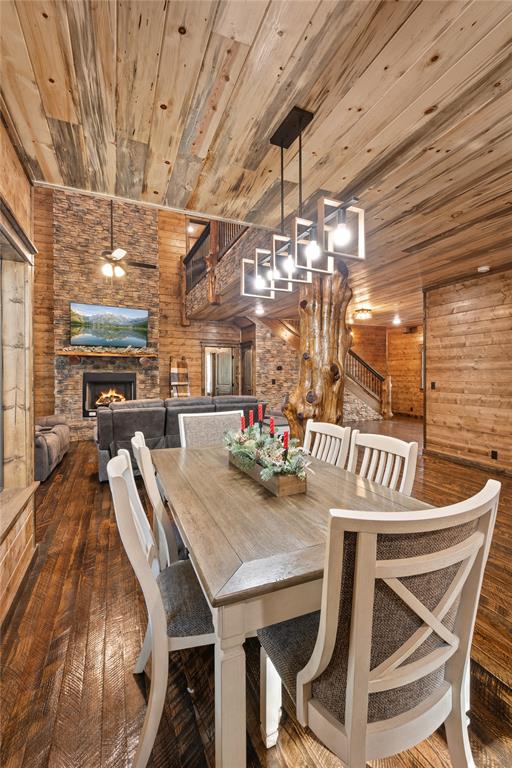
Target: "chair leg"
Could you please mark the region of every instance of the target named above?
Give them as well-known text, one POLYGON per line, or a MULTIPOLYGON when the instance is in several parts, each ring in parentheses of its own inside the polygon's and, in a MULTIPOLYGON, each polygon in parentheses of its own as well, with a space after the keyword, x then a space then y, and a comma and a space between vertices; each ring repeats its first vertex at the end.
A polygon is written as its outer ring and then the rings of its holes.
POLYGON ((464 671, 464 710, 467 714, 466 722, 469 726, 470 719, 469 715, 470 709, 470 681, 471 677, 470 664, 470 657, 468 657, 464 671))
POLYGON ((145 768, 149 760, 159 726, 161 718, 167 690, 169 659, 168 640, 166 636, 158 635, 154 638, 151 669, 151 685, 146 713, 136 753, 133 761, 132 768, 145 768))
POLYGON ((445 722, 445 727, 448 747, 453 768, 475 768, 475 764, 472 755, 468 732, 466 709, 467 704, 466 683, 464 676, 459 686, 452 685, 452 692, 453 700, 451 713, 445 722))
POLYGON ((262 738, 264 743, 267 748, 271 748, 277 743, 278 735, 279 722, 281 714, 282 694, 282 689, 281 680, 274 666, 262 647, 260 650, 260 726, 262 738))
POLYGON ((144 672, 147 663, 151 652, 152 641, 151 632, 151 626, 149 620, 148 622, 146 632, 142 647, 134 669, 134 674, 139 674, 144 672))

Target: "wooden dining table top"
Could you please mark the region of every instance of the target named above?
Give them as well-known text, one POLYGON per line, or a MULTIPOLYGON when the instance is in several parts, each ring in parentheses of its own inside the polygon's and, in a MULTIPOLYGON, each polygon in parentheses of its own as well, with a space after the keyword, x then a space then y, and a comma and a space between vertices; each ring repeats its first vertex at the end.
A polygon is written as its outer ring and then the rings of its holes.
POLYGON ((156 449, 151 452, 154 464, 167 497, 176 524, 187 548, 211 605, 218 607, 322 577, 327 529, 330 509, 393 512, 428 508, 428 504, 361 478, 355 474, 312 458, 307 478, 307 493, 284 497, 276 497, 252 479, 228 463, 228 451, 222 447, 200 449, 180 448, 156 449))

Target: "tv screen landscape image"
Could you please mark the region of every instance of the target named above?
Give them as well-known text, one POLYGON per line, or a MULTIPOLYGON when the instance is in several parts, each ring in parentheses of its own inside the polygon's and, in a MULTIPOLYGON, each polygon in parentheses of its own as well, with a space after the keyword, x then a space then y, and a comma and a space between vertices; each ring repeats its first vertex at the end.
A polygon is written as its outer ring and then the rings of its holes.
POLYGON ((72 303, 70 305, 70 339, 71 345, 80 346, 123 347, 132 347, 143 348, 147 346, 148 317, 148 311, 141 309, 72 303))

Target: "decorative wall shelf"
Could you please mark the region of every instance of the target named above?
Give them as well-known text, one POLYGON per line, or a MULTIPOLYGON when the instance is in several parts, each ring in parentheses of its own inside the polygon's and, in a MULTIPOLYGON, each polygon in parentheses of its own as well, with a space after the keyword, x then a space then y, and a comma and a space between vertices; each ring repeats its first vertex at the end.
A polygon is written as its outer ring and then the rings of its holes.
POLYGON ((107 357, 136 358, 158 358, 158 353, 146 352, 141 351, 109 352, 87 351, 82 351, 77 349, 72 351, 66 350, 56 350, 55 354, 58 356, 87 357, 107 357))

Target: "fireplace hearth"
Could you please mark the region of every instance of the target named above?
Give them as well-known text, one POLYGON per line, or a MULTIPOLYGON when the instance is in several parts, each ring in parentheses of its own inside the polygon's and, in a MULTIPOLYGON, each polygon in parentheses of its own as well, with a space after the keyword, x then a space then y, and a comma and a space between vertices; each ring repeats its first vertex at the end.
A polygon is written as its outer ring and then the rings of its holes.
POLYGON ((136 399, 136 374, 130 372, 108 373, 96 372, 92 373, 84 372, 83 377, 83 417, 88 418, 94 418, 97 414, 97 408, 107 406, 112 402, 121 402, 136 399))

